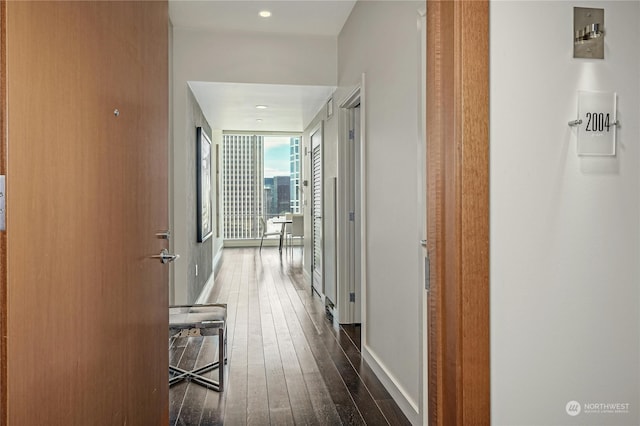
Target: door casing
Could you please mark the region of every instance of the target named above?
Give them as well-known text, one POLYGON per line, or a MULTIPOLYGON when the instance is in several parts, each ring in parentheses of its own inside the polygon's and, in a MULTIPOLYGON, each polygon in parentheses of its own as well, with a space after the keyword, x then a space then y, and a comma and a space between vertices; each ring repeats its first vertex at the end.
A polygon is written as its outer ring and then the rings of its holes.
POLYGON ((428 305, 428 342, 429 358, 428 373, 429 425, 490 425, 489 302, 489 2, 485 0, 433 1, 427 3, 427 104, 426 108, 427 130, 427 245, 431 263, 430 274, 431 288, 428 305))
MULTIPOLYGON (((0 232, 0 426, 5 426, 7 421, 6 374, 6 344, 4 336, 7 335, 7 274, 6 270, 7 260, 6 232, 0 232)), ((7 119, 6 74, 6 0, 1 0, 0 3, 0 175, 6 175, 7 168, 6 164, 7 130, 6 117, 7 119)))

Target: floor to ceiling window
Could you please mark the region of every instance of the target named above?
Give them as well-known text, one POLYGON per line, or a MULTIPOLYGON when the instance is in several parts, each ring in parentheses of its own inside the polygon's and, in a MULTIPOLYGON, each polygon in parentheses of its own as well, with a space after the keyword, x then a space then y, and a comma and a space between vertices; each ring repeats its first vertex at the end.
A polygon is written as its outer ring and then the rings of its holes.
POLYGON ((249 239, 260 238, 262 230, 260 218, 264 220, 268 231, 277 231, 281 225, 273 223, 273 219, 283 216, 288 213, 300 213, 300 135, 279 135, 224 134, 223 142, 224 238, 228 240, 249 239))

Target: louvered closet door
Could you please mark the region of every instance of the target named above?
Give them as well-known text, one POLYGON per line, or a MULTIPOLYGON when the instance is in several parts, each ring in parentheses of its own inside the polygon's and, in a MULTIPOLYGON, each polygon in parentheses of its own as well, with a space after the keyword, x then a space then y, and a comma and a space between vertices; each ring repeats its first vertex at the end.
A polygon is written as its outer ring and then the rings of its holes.
POLYGON ((322 294, 323 290, 322 284, 323 258, 323 231, 322 214, 323 210, 322 195, 322 153, 321 148, 322 134, 320 128, 313 133, 311 138, 312 146, 312 192, 313 244, 313 287, 318 293, 322 294))

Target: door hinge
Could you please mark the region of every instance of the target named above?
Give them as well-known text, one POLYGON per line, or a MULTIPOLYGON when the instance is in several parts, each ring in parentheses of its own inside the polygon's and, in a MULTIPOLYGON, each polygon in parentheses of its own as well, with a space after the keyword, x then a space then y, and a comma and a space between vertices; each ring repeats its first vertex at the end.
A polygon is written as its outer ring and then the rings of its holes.
POLYGON ((351 302, 355 302, 355 296, 356 296, 354 292, 351 292, 349 295, 349 301, 351 302))
POLYGON ((354 141, 354 130, 349 130, 349 139, 350 141, 354 141))
POLYGON ((349 221, 355 221, 355 212, 349 212, 349 221))
POLYGON ((430 290, 430 260, 428 256, 425 256, 424 260, 425 262, 424 278, 425 280, 425 289, 428 293, 430 290))
POLYGON ((5 186, 6 179, 6 175, 0 175, 0 231, 5 231, 6 229, 6 184, 5 186))

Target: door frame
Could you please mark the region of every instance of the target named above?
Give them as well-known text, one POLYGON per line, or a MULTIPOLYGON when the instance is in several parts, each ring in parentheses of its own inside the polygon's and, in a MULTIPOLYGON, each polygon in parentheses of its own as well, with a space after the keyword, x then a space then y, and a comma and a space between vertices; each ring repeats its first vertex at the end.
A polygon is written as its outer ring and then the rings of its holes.
MULTIPOLYGON (((418 198, 418 218, 426 218, 427 212, 427 198, 425 194, 427 190, 426 128, 426 49, 427 29, 426 4, 418 9, 417 16, 418 56, 419 60, 417 73, 419 93, 418 104, 418 139, 417 143, 418 181, 417 200, 418 198)), ((419 278, 418 286, 420 297, 420 325, 419 329, 420 341, 420 363, 419 370, 420 380, 419 385, 420 417, 423 424, 427 424, 429 403, 428 396, 428 385, 427 374, 429 362, 428 341, 427 337, 428 325, 428 298, 429 292, 425 287, 427 271, 425 265, 428 256, 426 244, 427 234, 426 219, 419 223, 418 234, 419 243, 418 247, 418 255, 420 262, 418 274, 419 278)))
MULTIPOLYGON (((8 280, 6 267, 7 263, 6 231, 0 231, 0 426, 6 425, 8 417, 7 402, 7 373, 6 342, 5 337, 7 334, 7 284, 8 280)), ((6 0, 0 0, 0 175, 6 175, 7 167, 6 146, 7 148, 7 112, 6 73, 7 69, 6 64, 6 0)))
MULTIPOLYGON (((361 326, 361 339, 364 346, 366 338, 366 260, 367 256, 366 243, 366 169, 365 154, 366 150, 365 139, 366 132, 365 79, 365 74, 362 74, 361 84, 354 88, 341 102, 339 107, 340 117, 339 171, 340 179, 339 217, 338 224, 339 228, 338 283, 338 317, 339 323, 355 323, 358 318, 357 308, 359 308, 359 322, 361 326), (360 282, 359 293, 356 289, 356 305, 350 301, 349 296, 351 284, 350 279, 351 258, 349 242, 351 238, 349 221, 350 203, 352 197, 359 197, 360 211, 360 238, 352 242, 359 247, 360 259, 353 259, 354 263, 359 261, 360 275, 360 282), (351 156, 349 146, 350 115, 352 108, 360 106, 359 137, 359 194, 353 194, 350 185, 355 179, 353 164, 354 160, 351 156)), ((355 232, 353 238, 359 234, 355 232)))
POLYGON ((427 0, 427 198, 428 202, 427 225, 428 253, 431 261, 430 278, 428 341, 429 358, 428 375, 429 425, 490 425, 489 290, 489 0, 432 1, 427 0))

